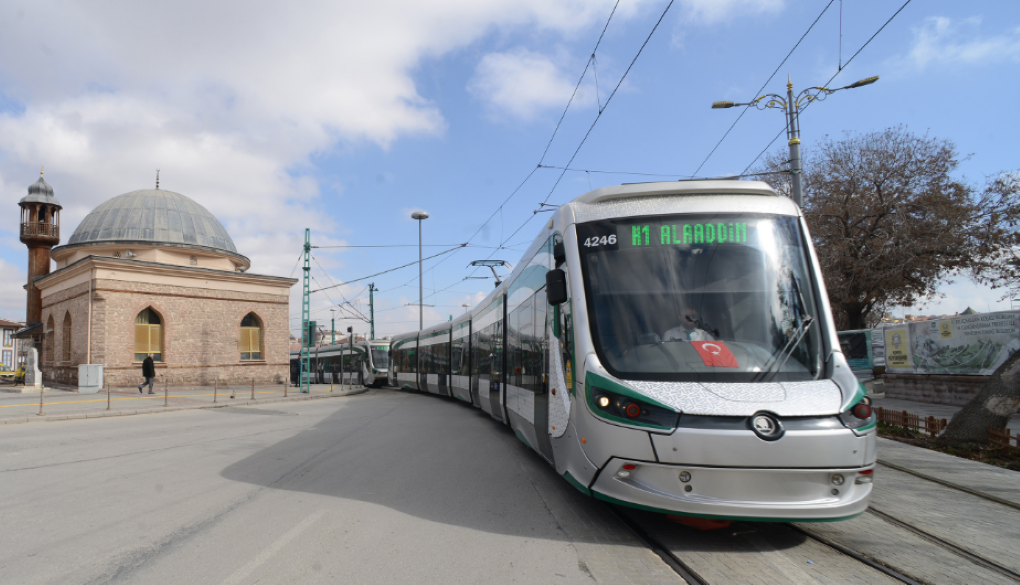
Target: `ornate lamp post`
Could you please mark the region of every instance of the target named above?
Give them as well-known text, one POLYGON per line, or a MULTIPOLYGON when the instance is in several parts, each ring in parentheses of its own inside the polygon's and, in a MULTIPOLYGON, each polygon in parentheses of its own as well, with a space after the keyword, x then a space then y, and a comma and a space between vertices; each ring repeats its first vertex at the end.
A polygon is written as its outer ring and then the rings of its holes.
POLYGON ((813 101, 821 101, 836 91, 856 88, 872 84, 878 80, 878 75, 860 80, 850 85, 834 89, 818 86, 803 90, 794 98, 792 81, 788 78, 786 97, 773 94, 766 94, 746 103, 737 103, 726 101, 717 101, 712 104, 712 109, 723 109, 738 106, 753 106, 759 109, 782 109, 787 119, 786 125, 790 155, 790 171, 792 178, 792 199, 799 208, 802 204, 802 179, 801 170, 799 113, 813 101), (762 101, 769 97, 767 102, 762 101))
POLYGON ((429 214, 426 212, 414 212, 411 216, 413 219, 418 220, 419 226, 419 315, 420 319, 419 330, 423 329, 423 288, 422 265, 422 221, 428 218, 429 214))

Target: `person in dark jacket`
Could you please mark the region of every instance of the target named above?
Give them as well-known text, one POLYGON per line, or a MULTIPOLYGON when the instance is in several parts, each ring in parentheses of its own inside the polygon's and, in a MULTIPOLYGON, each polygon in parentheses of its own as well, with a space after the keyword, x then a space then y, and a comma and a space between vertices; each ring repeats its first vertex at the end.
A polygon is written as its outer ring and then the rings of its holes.
POLYGON ((138 387, 140 393, 143 393, 143 388, 147 385, 149 386, 149 390, 148 394, 154 394, 153 387, 155 375, 153 356, 150 352, 142 363, 142 371, 145 382, 138 387))

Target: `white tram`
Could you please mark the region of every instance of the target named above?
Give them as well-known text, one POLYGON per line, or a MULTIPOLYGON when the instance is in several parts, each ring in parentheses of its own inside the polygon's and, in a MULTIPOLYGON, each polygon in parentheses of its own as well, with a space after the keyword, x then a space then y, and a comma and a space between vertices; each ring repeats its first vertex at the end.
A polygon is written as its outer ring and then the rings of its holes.
POLYGON ((771 521, 829 521, 850 518, 867 509, 876 459, 876 423, 867 398, 841 352, 818 264, 800 209, 763 183, 746 181, 695 181, 626 185, 595 190, 557 208, 507 280, 472 311, 451 323, 392 337, 390 385, 453 397, 479 408, 506 425, 579 491, 612 503, 673 514, 705 518, 771 521))
MULTIPOLYGON (((309 350, 310 383, 321 384, 357 384, 381 388, 387 381, 389 362, 389 340, 364 340, 353 343, 353 347, 348 343, 314 347, 309 350)), ((290 356, 290 378, 292 384, 300 384, 300 351, 291 351, 290 356)))

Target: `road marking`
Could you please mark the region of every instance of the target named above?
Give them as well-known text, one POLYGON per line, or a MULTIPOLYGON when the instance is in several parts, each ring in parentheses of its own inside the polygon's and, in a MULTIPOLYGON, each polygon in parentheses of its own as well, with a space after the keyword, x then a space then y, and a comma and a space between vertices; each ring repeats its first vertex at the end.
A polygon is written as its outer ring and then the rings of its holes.
POLYGON ((221 585, 238 585, 253 572, 314 523, 322 517, 325 511, 321 510, 308 517, 290 530, 257 555, 246 564, 223 581, 221 585))

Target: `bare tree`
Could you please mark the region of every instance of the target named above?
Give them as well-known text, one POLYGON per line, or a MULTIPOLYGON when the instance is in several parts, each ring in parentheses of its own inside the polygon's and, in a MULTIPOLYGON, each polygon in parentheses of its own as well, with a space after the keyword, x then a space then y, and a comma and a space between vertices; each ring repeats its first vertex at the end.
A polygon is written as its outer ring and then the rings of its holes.
MULTIPOLYGON (((937 294, 938 286, 954 275, 963 274, 993 286, 1005 286, 1019 275, 1015 252, 1020 244, 1020 181, 1015 173, 993 177, 982 192, 952 176, 959 162, 953 142, 914 134, 899 126, 878 132, 846 135, 842 140, 825 139, 805 157, 803 181, 806 219, 819 257, 835 319, 841 329, 862 329, 875 325, 888 305, 910 306, 918 300, 937 294)), ((765 173, 786 170, 785 157, 772 153, 759 171, 765 173)), ((762 177, 782 192, 789 192, 789 176, 763 173, 762 177)))

